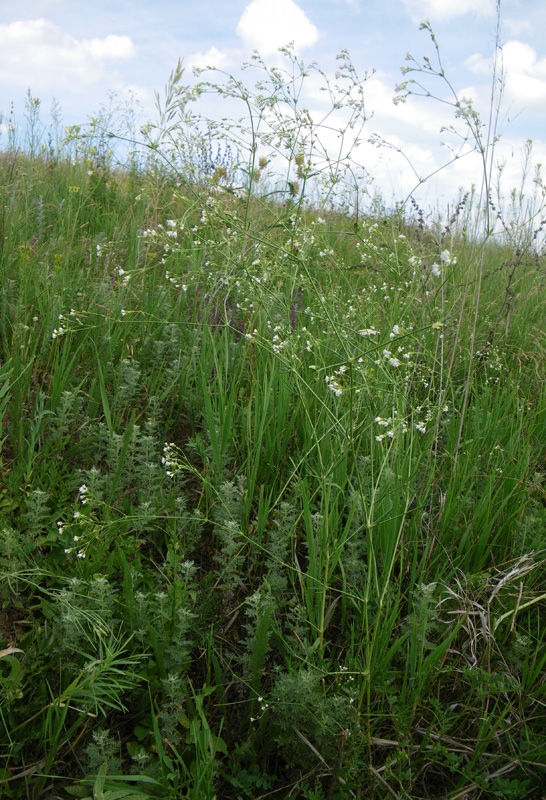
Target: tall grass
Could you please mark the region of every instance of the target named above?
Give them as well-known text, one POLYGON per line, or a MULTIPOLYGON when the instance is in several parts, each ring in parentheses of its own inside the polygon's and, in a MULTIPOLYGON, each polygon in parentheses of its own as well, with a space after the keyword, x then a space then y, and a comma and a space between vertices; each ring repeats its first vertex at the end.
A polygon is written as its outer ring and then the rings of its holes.
MULTIPOLYGON (((78 158, 6 151, 0 160, 2 204, 0 413, 2 424, 0 674, 1 796, 125 798, 324 798, 539 797, 545 770, 544 512, 544 288, 538 239, 470 235, 465 220, 471 200, 461 200, 447 223, 426 226, 423 213, 343 211, 342 163, 321 165, 323 195, 318 195, 315 124, 298 106, 298 80, 271 73, 255 94, 233 80, 215 87, 245 101, 253 138, 227 127, 210 140, 188 135, 187 97, 178 69, 167 88, 167 103, 147 167, 115 168, 94 140, 78 139, 78 158), (268 144, 286 155, 285 177, 262 176, 273 156, 260 150, 268 144), (284 116, 274 100, 280 90, 293 113, 284 116)), ((361 87, 345 54, 346 99, 361 87)))

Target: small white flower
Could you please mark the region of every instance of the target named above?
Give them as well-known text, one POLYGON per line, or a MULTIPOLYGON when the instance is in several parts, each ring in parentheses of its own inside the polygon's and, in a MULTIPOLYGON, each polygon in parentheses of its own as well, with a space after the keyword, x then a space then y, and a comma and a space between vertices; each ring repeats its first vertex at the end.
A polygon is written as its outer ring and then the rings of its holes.
POLYGON ((458 259, 454 256, 446 249, 441 253, 440 258, 441 262, 447 266, 456 264, 458 259))
POLYGON ((441 270, 438 264, 434 263, 431 268, 431 272, 433 276, 438 277, 442 276, 441 275, 441 270))
POLYGON ((342 388, 334 378, 333 376, 326 376, 325 381, 329 388, 336 396, 340 396, 342 393, 342 388))

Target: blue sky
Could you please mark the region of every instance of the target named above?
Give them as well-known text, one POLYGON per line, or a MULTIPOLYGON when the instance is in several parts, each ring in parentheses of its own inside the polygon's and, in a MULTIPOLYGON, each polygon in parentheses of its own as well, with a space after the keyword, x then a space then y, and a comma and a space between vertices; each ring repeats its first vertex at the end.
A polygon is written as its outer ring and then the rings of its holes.
MULTIPOLYGON (((496 0, 234 0, 228 4, 223 0, 116 0, 18 0, 0 0, 0 105, 5 121, 13 101, 17 115, 22 115, 27 88, 42 101, 44 122, 53 96, 61 104, 64 124, 84 123, 114 91, 121 104, 133 92, 141 104, 143 119, 154 119, 154 90, 161 91, 179 57, 184 60, 188 82, 193 81, 191 67, 212 65, 234 74, 255 48, 269 64, 279 64, 278 47, 293 40, 299 57, 308 62, 315 61, 333 81, 336 68, 336 53, 346 47, 359 74, 374 67, 376 72, 365 84, 366 109, 374 115, 365 125, 364 134, 378 133, 414 163, 414 172, 396 152, 366 145, 358 152, 386 198, 403 196, 415 183, 415 172, 423 177, 447 159, 440 142, 447 137, 439 129, 454 122, 452 110, 438 101, 411 97, 404 105, 393 105, 394 88, 402 79, 400 69, 409 50, 417 59, 434 54, 427 31, 419 31, 419 22, 429 18, 439 42, 446 73, 460 96, 470 97, 483 114, 487 113, 490 90, 490 65, 496 22, 496 0)), ((520 179, 523 141, 533 139, 533 160, 546 163, 546 3, 542 0, 503 0, 501 38, 506 81, 498 159, 505 162, 504 178, 506 191, 520 179)), ((479 166, 472 157, 463 159, 427 185, 428 199, 453 199, 459 187, 467 187, 479 177, 479 166)), ((320 102, 313 84, 306 99, 312 114, 320 115, 320 102)), ((211 116, 226 113, 209 99, 205 112, 211 116)), ((442 97, 448 93, 438 84, 442 97)))

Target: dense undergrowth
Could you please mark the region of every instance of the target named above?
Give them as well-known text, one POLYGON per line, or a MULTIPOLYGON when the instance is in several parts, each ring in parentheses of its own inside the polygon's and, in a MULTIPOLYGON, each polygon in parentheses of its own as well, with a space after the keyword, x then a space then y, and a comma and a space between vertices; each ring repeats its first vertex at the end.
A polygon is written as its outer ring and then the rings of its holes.
MULTIPOLYGON (((217 162, 200 181, 181 180, 164 168, 118 169, 90 148, 75 160, 6 151, 0 161, 0 394, 1 430, 0 791, 1 797, 188 798, 427 798, 540 797, 546 779, 545 486, 544 256, 534 240, 470 236, 465 200, 442 225, 379 209, 366 215, 315 207, 290 183, 283 199, 236 190, 217 162)), ((303 174, 303 160, 294 149, 294 165, 303 174)))

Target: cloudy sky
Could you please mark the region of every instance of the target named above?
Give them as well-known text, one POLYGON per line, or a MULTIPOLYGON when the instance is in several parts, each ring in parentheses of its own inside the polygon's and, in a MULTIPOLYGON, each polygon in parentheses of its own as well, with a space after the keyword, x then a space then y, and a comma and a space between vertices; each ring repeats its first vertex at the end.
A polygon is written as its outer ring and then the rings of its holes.
MULTIPOLYGON (((298 56, 306 62, 316 61, 328 78, 335 82, 336 54, 345 47, 358 73, 376 69, 363 86, 367 112, 373 113, 362 132, 365 139, 376 133, 390 144, 390 149, 364 144, 358 152, 387 200, 400 197, 449 158, 442 141, 457 147, 457 138, 439 130, 454 123, 453 109, 444 103, 427 98, 410 97, 404 105, 391 102, 409 50, 417 60, 435 55, 428 32, 419 30, 419 22, 429 19, 439 42, 445 73, 460 97, 471 98, 486 120, 491 90, 491 57, 494 47, 496 23, 496 0, 230 0, 114 0, 17 0, 0 0, 0 108, 6 121, 12 104, 20 120, 27 90, 41 99, 45 122, 53 96, 62 108, 64 124, 82 123, 95 114, 113 91, 120 105, 133 93, 142 106, 143 118, 154 119, 154 91, 161 91, 179 58, 183 59, 188 83, 193 82, 192 66, 215 66, 234 74, 255 49, 271 65, 283 65, 278 48, 293 41, 298 56)), ((497 157, 505 162, 504 179, 507 190, 517 181, 521 166, 523 141, 533 139, 534 160, 546 163, 546 3, 542 0, 502 0, 501 37, 505 84, 497 157)), ((467 187, 479 179, 479 166, 474 158, 466 156, 428 185, 428 200, 454 198, 459 187, 467 187)), ((301 97, 317 121, 327 112, 315 78, 311 78, 301 97)), ((448 88, 437 80, 426 84, 444 100, 449 96, 448 88)), ((222 116, 226 110, 208 97, 206 114, 222 116)))

